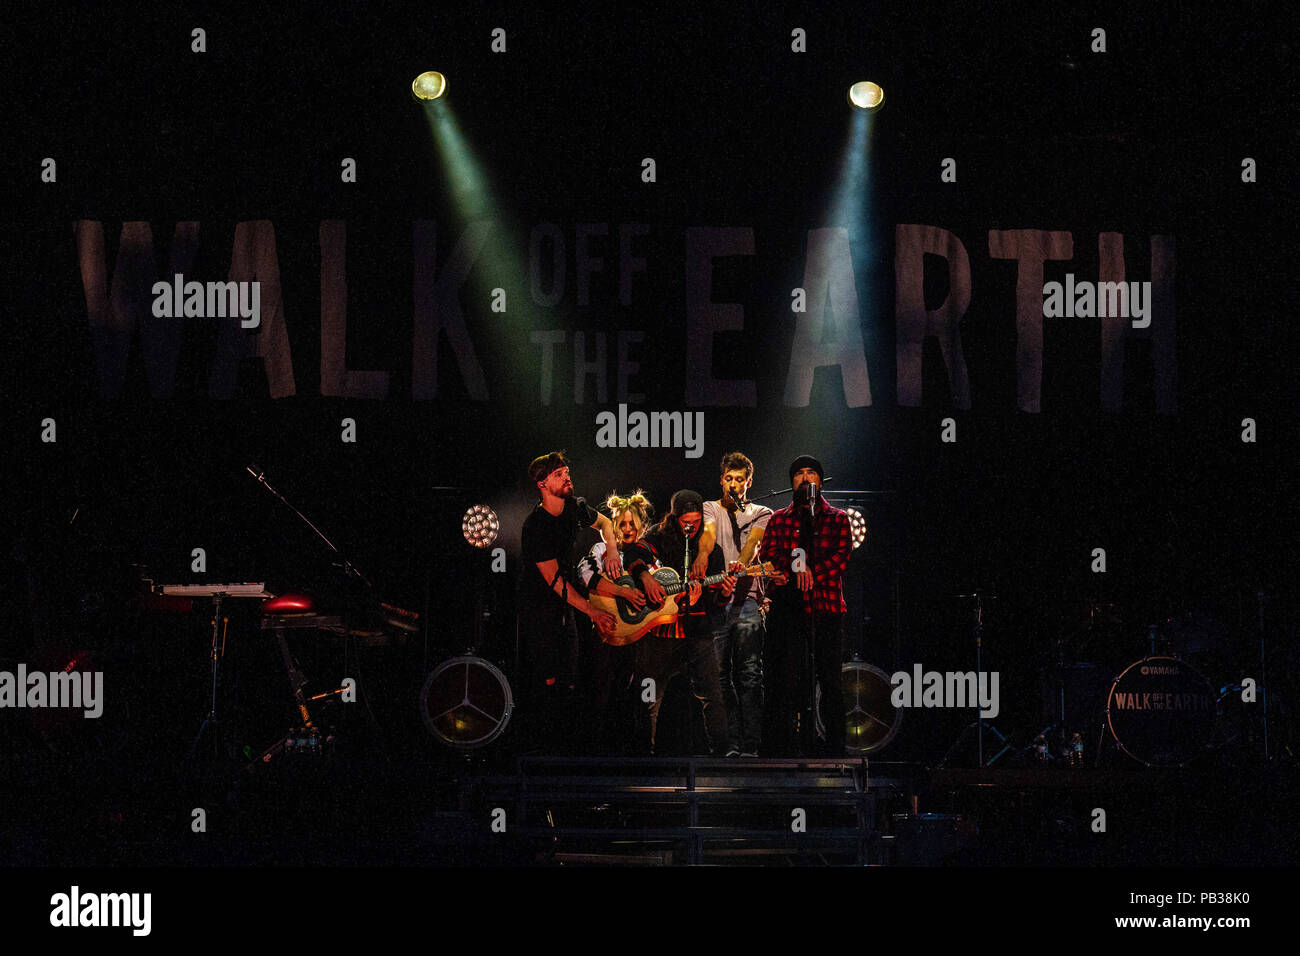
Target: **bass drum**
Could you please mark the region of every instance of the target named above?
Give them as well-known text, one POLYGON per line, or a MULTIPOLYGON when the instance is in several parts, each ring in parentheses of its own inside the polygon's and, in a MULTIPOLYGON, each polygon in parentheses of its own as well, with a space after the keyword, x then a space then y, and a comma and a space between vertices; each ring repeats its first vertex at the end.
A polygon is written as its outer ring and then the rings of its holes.
POLYGON ((514 707, 510 685, 502 671, 490 662, 474 656, 459 656, 446 661, 428 675, 420 695, 420 711, 425 726, 436 739, 447 746, 460 750, 473 750, 489 744, 505 731, 514 707))
POLYGON ((1118 747, 1132 758, 1148 766, 1171 767, 1183 766, 1205 751, 1212 741, 1216 714, 1216 700, 1209 683, 1187 664, 1175 657, 1153 656, 1136 661, 1123 670, 1112 684, 1106 700, 1107 724, 1118 747))
MULTIPOLYGON (((841 680, 846 725, 845 752, 856 755, 870 753, 884 748, 896 735, 901 724, 904 709, 894 707, 891 702, 892 684, 889 675, 873 665, 859 660, 854 660, 842 665, 841 680)), ((816 689, 816 733, 825 740, 826 735, 821 713, 821 688, 819 683, 816 689)))

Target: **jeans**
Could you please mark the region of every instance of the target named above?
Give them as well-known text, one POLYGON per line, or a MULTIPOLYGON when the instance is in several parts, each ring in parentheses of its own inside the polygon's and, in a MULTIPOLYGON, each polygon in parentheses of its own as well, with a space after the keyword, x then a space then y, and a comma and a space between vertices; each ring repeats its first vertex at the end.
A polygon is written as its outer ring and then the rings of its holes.
POLYGON ((715 650, 718 657, 720 684, 727 715, 727 752, 758 753, 760 744, 764 701, 763 668, 764 622, 755 599, 747 598, 740 607, 729 607, 724 620, 713 632, 715 650))

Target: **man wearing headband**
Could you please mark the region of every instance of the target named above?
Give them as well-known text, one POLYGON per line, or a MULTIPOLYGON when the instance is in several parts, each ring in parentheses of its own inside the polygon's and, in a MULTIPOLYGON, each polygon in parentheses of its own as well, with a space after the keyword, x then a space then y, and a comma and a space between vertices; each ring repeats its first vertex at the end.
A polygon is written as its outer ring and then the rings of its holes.
POLYGON ((570 749, 580 726, 574 694, 579 656, 577 633, 571 610, 586 614, 600 632, 612 632, 614 616, 593 607, 587 600, 587 588, 575 573, 577 540, 582 529, 597 528, 607 546, 602 566, 615 579, 622 573, 615 528, 610 518, 593 510, 582 498, 574 498, 569 466, 562 451, 542 455, 530 462, 528 474, 541 499, 524 523, 522 531, 522 571, 518 607, 521 644, 521 691, 524 712, 531 711, 531 744, 570 749))
MULTIPOLYGON (((711 616, 715 617, 730 599, 737 579, 727 576, 706 595, 698 582, 676 597, 682 612, 676 623, 655 629, 637 641, 637 687, 647 678, 653 681, 653 694, 645 709, 647 725, 644 741, 652 755, 656 752, 657 719, 671 677, 684 672, 690 683, 692 693, 703 709, 707 751, 721 753, 726 741, 726 714, 719 682, 718 661, 713 646, 711 616)), ((680 490, 671 499, 671 512, 638 543, 629 548, 629 571, 635 576, 657 559, 663 567, 672 567, 682 578, 688 577, 687 565, 698 558, 703 530, 703 499, 696 491, 680 490)), ((711 575, 725 572, 721 550, 714 548, 708 557, 707 571, 711 575)))
POLYGON ((804 755, 811 755, 813 715, 808 712, 812 678, 805 673, 809 655, 822 691, 821 712, 827 735, 826 746, 830 756, 842 756, 845 739, 845 723, 841 684, 843 619, 846 611, 841 579, 852 553, 851 523, 846 512, 829 505, 819 496, 825 470, 819 460, 805 454, 795 459, 789 470, 794 498, 792 504, 775 512, 768 521, 762 544, 763 558, 789 577, 789 583, 770 589, 772 608, 766 620, 765 669, 768 680, 765 708, 764 753, 773 756, 794 755, 798 749, 794 731, 796 714, 806 714, 801 723, 804 755))

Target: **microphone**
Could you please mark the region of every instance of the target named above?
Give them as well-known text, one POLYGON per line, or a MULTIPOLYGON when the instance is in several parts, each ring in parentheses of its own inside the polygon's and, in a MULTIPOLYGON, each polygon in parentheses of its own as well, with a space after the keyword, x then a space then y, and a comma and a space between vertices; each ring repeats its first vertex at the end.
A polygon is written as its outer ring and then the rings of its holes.
POLYGON ((808 481, 804 481, 795 494, 796 500, 802 503, 807 503, 821 497, 821 493, 819 485, 814 482, 808 481))

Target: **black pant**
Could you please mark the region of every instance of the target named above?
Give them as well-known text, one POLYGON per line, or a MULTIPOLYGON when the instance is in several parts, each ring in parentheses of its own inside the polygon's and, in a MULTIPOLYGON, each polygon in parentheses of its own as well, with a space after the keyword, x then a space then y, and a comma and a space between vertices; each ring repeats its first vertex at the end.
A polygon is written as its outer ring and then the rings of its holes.
POLYGON ((634 744, 632 682, 637 652, 635 645, 617 646, 606 644, 593 632, 590 636, 592 685, 590 691, 592 730, 590 736, 593 752, 603 754, 628 754, 636 749, 634 744))
POLYGON ((582 751, 586 725, 577 690, 577 633, 571 612, 559 617, 520 611, 520 642, 519 705, 511 722, 518 727, 516 740, 521 753, 576 754, 582 751))
POLYGON ((655 740, 660 709, 672 676, 684 672, 690 683, 692 694, 702 707, 709 752, 720 752, 726 743, 727 717, 720 685, 718 663, 711 630, 703 617, 686 621, 687 636, 683 639, 661 636, 653 631, 637 641, 637 670, 634 688, 641 698, 650 697, 643 705, 643 744, 652 756, 655 751, 655 740), (654 681, 653 694, 648 692, 642 683, 648 678, 654 681))
POLYGON ((767 619, 767 637, 764 649, 764 671, 766 679, 766 697, 764 711, 763 751, 766 756, 812 756, 817 750, 810 703, 812 686, 807 676, 807 648, 812 644, 814 673, 821 687, 820 711, 827 736, 824 752, 830 756, 843 756, 846 730, 841 680, 843 615, 838 613, 810 615, 794 602, 774 602, 767 619))

